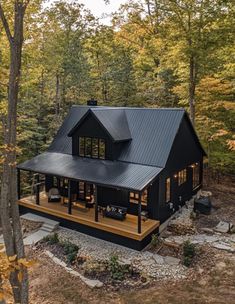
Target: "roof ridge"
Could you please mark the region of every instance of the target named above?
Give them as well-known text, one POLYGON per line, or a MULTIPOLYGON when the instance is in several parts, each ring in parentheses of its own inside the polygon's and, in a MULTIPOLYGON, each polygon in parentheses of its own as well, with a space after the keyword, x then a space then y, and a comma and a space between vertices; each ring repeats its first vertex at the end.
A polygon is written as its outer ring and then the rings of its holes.
POLYGON ((72 105, 72 107, 77 108, 85 108, 93 110, 128 110, 161 110, 178 111, 186 111, 184 108, 180 107, 179 108, 175 107, 163 107, 159 108, 137 107, 124 107, 106 106, 96 106, 78 105, 72 105))

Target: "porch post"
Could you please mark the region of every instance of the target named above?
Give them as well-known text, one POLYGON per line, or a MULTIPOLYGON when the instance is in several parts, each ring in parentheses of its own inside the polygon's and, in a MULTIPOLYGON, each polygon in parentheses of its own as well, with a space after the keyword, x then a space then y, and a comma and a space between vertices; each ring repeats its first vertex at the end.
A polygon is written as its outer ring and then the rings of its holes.
POLYGON ((137 192, 139 193, 138 208, 138 232, 140 235, 141 231, 141 191, 137 192))
POLYGON ((17 169, 17 190, 18 200, 22 199, 21 198, 21 177, 20 172, 21 174, 20 169, 17 169))
POLYGON ((40 177, 38 173, 36 176, 36 204, 39 205, 40 203, 40 177))
POLYGON ((98 207, 97 192, 97 187, 98 186, 94 185, 94 194, 95 208, 95 221, 98 222, 98 207))
POLYGON ((72 202, 71 187, 71 180, 68 180, 68 214, 72 214, 72 202))

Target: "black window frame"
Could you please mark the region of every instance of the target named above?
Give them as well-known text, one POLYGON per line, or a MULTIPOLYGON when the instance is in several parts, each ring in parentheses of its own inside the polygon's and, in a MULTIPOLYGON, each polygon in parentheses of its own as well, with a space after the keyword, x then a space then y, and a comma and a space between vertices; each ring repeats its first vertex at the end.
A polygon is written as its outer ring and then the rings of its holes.
POLYGON ((94 137, 84 136, 79 136, 79 142, 78 151, 78 155, 81 157, 88 158, 105 160, 106 158, 106 140, 103 138, 94 137), (90 140, 91 142, 91 154, 87 154, 86 147, 87 140, 90 140), (101 158, 101 155, 100 151, 101 141, 104 145, 104 153, 101 158), (97 153, 95 154, 93 150, 94 145, 94 141, 97 141, 97 153), (82 154, 80 154, 81 148, 80 149, 82 143, 83 144, 83 148, 82 146, 84 153, 82 154))
POLYGON ((186 184, 187 178, 187 169, 185 168, 179 171, 178 172, 178 186, 180 186, 184 184, 185 182, 186 184))

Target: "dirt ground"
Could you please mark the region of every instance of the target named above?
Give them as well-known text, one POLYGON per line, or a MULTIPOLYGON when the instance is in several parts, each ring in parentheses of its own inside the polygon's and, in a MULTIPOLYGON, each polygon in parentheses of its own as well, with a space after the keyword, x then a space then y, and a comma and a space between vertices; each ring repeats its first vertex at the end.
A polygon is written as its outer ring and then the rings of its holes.
MULTIPOLYGON (((235 304, 235 254, 220 251, 215 249, 211 254, 213 255, 213 263, 208 263, 207 267, 202 262, 203 268, 199 262, 191 271, 191 275, 187 279, 176 282, 172 281, 158 281, 153 283, 149 286, 136 290, 130 290, 108 291, 104 288, 92 290, 85 285, 78 279, 65 272, 64 269, 56 265, 45 255, 41 252, 37 257, 38 264, 30 270, 30 304, 84 304, 82 303, 103 304, 137 304, 141 303, 152 304, 179 304, 184 303, 199 304, 208 303, 219 304, 226 303, 235 304)), ((215 208, 211 216, 200 216, 198 227, 212 227, 220 220, 227 220, 235 222, 235 189, 234 185, 214 184, 204 190, 211 190, 213 194, 213 204, 215 208)))

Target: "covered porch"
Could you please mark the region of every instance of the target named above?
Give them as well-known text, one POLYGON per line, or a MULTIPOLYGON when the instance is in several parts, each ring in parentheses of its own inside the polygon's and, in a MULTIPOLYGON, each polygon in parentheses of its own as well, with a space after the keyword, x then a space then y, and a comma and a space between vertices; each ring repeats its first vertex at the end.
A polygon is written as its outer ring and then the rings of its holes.
MULTIPOLYGON (((109 233, 138 241, 142 241, 154 231, 159 227, 159 221, 148 218, 143 218, 141 199, 143 191, 155 180, 162 168, 146 166, 142 165, 115 161, 88 159, 75 156, 58 153, 46 152, 22 164, 17 167, 18 177, 18 197, 21 208, 38 212, 75 223, 92 228, 109 233), (113 218, 107 217, 102 212, 103 202, 100 201, 99 194, 105 188, 129 192, 136 193, 138 198, 137 205, 137 211, 136 215, 127 213, 122 221, 113 218), (61 191, 61 199, 57 202, 49 202, 48 197, 48 190, 44 186, 41 176, 47 176, 52 177, 58 180, 67 180, 66 192, 61 191), (23 197, 21 193, 21 171, 30 172, 35 175, 36 181, 33 186, 34 191, 34 195, 23 197), (87 209, 84 205, 84 201, 79 200, 78 194, 73 187, 80 183, 87 183, 92 185, 92 207, 87 209)), ((122 208, 121 202, 117 199, 113 205, 122 208)), ((114 194, 112 200, 116 199, 114 194)), ((110 205, 107 201, 105 205, 110 205)))
POLYGON ((84 202, 77 202, 72 208, 71 214, 68 213, 68 206, 67 206, 61 202, 53 203, 48 203, 48 198, 45 192, 40 192, 40 204, 36 204, 35 198, 31 196, 26 197, 19 199, 18 204, 22 207, 37 211, 54 216, 77 223, 102 230, 108 232, 132 239, 140 241, 144 239, 147 235, 154 231, 160 226, 158 221, 149 219, 145 220, 141 219, 140 223, 141 225, 141 230, 142 231, 138 232, 138 216, 127 214, 125 220, 121 221, 103 216, 102 212, 98 209, 97 216, 97 222, 95 219, 95 208, 85 208, 84 202))

